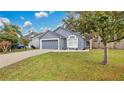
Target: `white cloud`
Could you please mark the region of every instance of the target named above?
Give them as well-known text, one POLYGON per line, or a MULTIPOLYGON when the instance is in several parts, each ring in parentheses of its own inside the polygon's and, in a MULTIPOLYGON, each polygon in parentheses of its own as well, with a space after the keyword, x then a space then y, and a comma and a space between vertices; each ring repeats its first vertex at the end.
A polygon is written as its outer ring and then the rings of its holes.
POLYGON ((0 30, 5 27, 4 26, 3 22, 9 24, 10 24, 10 20, 7 18, 0 17, 0 30))
POLYGON ((35 14, 36 19, 37 18, 48 17, 48 16, 47 12, 38 12, 36 13, 35 14))
POLYGON ((21 25, 19 25, 20 29, 18 30, 23 31, 23 26, 21 25))
POLYGON ((25 20, 25 17, 21 16, 20 17, 21 20, 25 20))
POLYGON ((31 27, 32 26, 32 22, 30 21, 25 21, 23 27, 31 27))
POLYGON ((10 20, 7 18, 0 17, 0 21, 1 23, 4 22, 10 24, 10 20))
POLYGON ((47 27, 42 27, 41 26, 40 31, 44 31, 51 30, 50 26, 49 28, 47 27))

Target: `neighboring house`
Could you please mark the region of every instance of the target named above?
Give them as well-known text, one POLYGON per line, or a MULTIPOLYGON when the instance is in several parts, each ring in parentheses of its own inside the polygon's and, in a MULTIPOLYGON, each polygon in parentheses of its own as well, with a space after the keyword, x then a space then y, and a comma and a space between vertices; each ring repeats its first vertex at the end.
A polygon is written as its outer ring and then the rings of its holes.
POLYGON ((36 48, 45 49, 61 49, 59 50, 65 49, 63 50, 68 49, 75 49, 80 50, 85 49, 86 45, 85 41, 86 43, 85 37, 81 36, 79 33, 70 31, 70 30, 65 29, 61 27, 58 27, 57 29, 53 31, 47 30, 46 32, 42 32, 32 37, 31 36, 35 34, 29 34, 31 35, 27 38, 31 38, 30 41, 29 46, 33 46, 32 45, 36 47, 36 48))
POLYGON ((39 36, 43 35, 44 32, 41 32, 39 33, 32 30, 30 31, 29 32, 26 36, 25 34, 25 38, 29 39, 30 43, 29 41, 29 47, 30 49, 33 45, 35 48, 40 48, 39 37, 39 36))
POLYGON ((39 33, 36 32, 32 30, 30 31, 28 31, 30 32, 26 35, 24 37, 30 40, 32 40, 33 37, 39 34, 39 33))

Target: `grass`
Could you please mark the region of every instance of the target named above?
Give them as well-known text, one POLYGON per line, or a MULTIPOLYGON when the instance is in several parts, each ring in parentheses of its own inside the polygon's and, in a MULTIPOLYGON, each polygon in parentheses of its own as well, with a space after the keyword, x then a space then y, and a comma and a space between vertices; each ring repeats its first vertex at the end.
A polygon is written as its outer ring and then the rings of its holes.
POLYGON ((91 50, 93 51, 83 53, 79 52, 73 53, 47 53, 42 55, 31 57, 20 62, 9 66, 4 68, 0 69, 0 80, 124 80, 124 50, 109 50, 109 63, 108 65, 104 65, 98 64, 103 61, 103 50, 91 50))

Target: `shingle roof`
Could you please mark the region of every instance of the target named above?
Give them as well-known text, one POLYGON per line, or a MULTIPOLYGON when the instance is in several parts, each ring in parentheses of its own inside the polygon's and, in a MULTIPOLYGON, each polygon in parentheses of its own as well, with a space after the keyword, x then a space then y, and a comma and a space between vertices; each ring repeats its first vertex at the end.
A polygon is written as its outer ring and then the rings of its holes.
POLYGON ((66 38, 66 37, 60 34, 59 34, 55 32, 59 29, 62 29, 68 31, 69 31, 69 32, 82 37, 85 38, 85 37, 80 35, 80 32, 74 32, 70 30, 66 29, 62 27, 59 27, 53 31, 48 30, 44 32, 36 33, 38 32, 32 32, 27 35, 24 36, 27 38, 29 38, 33 33, 34 37, 32 38, 40 38, 46 34, 46 33, 51 32, 51 33, 56 35, 62 38, 66 38))
POLYGON ((59 36, 57 37, 65 38, 65 37, 53 31, 47 30, 46 32, 42 34, 39 38, 43 37, 43 36, 49 32, 53 34, 59 36))
POLYGON ((79 33, 81 32, 74 32, 70 30, 66 29, 62 27, 59 27, 53 31, 55 32, 59 29, 61 29, 71 32, 69 33, 74 33, 72 34, 77 35, 85 39, 86 38, 79 33))

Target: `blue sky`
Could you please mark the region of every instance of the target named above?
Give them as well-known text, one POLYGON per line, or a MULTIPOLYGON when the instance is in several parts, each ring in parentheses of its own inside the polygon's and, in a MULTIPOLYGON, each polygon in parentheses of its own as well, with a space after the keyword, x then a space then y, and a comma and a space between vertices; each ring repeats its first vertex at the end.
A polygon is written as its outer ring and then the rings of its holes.
POLYGON ((18 25, 23 28, 22 32, 23 34, 27 34, 27 33, 30 29, 34 29, 38 32, 42 30, 40 29, 47 29, 45 28, 53 30, 54 29, 59 25, 62 23, 62 19, 65 18, 65 12, 59 11, 43 11, 45 12, 41 11, 42 12, 38 11, 1 11, 0 14, 0 21, 1 19, 10 23, 18 25))

